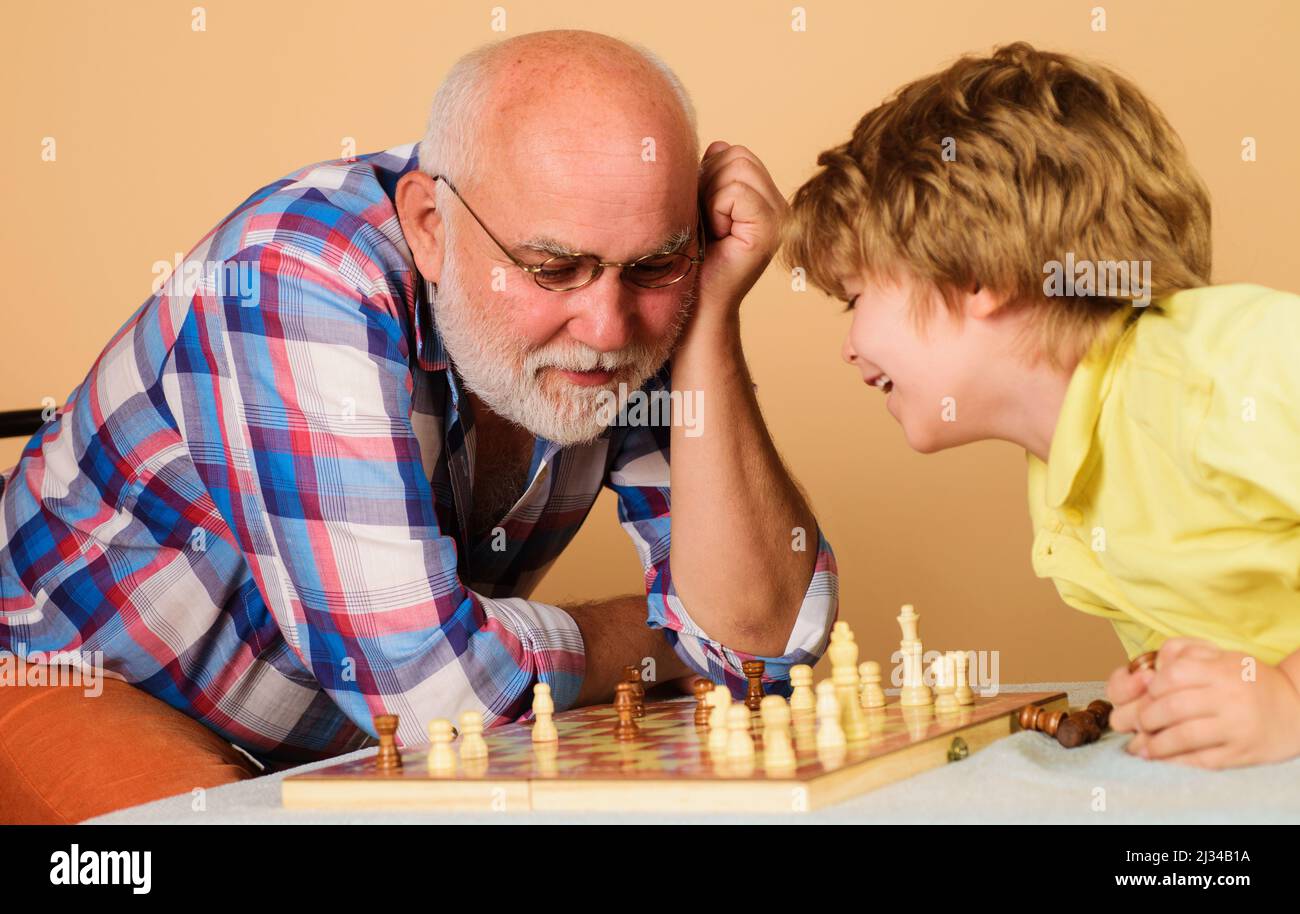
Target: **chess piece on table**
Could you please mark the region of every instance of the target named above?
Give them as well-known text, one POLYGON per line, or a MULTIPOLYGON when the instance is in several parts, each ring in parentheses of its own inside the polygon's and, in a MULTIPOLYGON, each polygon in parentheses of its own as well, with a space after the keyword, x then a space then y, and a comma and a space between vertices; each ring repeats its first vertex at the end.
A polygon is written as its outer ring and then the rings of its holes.
POLYGON ((970 653, 966 651, 955 652, 956 668, 956 691, 955 695, 959 705, 969 706, 974 704, 974 694, 970 684, 969 671, 970 653))
POLYGON ((615 728, 615 737, 620 741, 632 740, 638 736, 639 729, 635 721, 635 705, 634 686, 627 681, 618 683, 616 690, 615 709, 618 716, 618 722, 615 728))
POLYGON ((444 775, 454 774, 456 769, 456 756, 452 747, 455 731, 449 719, 439 718, 431 721, 428 726, 428 732, 430 744, 427 762, 429 774, 444 775))
POLYGON ((558 741, 558 731, 553 719, 555 708, 549 684, 540 681, 534 687, 534 698, 532 708, 535 718, 532 730, 532 741, 538 743, 558 741))
POLYGON ((633 686, 632 694, 634 703, 634 718, 638 720, 644 718, 644 708, 645 688, 641 676, 639 668, 633 665, 629 665, 624 668, 624 680, 633 686))
POLYGON ((379 747, 375 762, 377 769, 385 771, 395 770, 402 767, 402 759, 396 743, 396 732, 398 728, 399 720, 398 715, 388 714, 374 716, 374 724, 379 742, 379 747))
POLYGON ((692 689, 696 702, 694 722, 697 728, 705 728, 709 726, 711 711, 709 696, 713 693, 714 685, 709 679, 701 677, 693 681, 692 689))
POLYGON ((841 709, 841 724, 846 740, 850 742, 858 742, 864 740, 870 735, 865 714, 861 705, 857 663, 858 649, 853 635, 846 622, 841 620, 835 624, 828 653, 832 670, 831 678, 841 709))
POLYGON ((757 712, 760 708, 764 695, 762 684, 762 678, 765 666, 764 661, 760 660, 751 660, 742 662, 742 669, 747 679, 748 687, 745 705, 752 712, 757 712))
POLYGON ((796 765, 796 758, 789 730, 792 718, 788 704, 781 696, 769 695, 763 699, 760 709, 760 715, 763 726, 764 767, 767 772, 783 772, 793 769, 796 765))
POLYGON ((482 712, 471 710, 462 713, 460 717, 461 744, 460 749, 460 757, 462 761, 484 759, 488 756, 488 748, 483 736, 484 724, 482 712))
POLYGON ((798 664, 791 667, 790 672, 790 681, 793 688, 790 703, 791 713, 796 717, 805 714, 811 715, 815 712, 816 702, 815 694, 813 690, 813 671, 811 666, 804 664, 798 664))
POLYGON ((862 685, 859 693, 861 706, 867 710, 877 710, 885 707, 887 703, 886 697, 882 686, 882 675, 880 664, 875 661, 867 661, 859 665, 859 675, 862 685))
POLYGON ((923 655, 922 646, 918 633, 919 625, 919 617, 912 604, 904 604, 897 619, 903 636, 900 642, 900 650, 902 654, 904 675, 899 704, 903 707, 920 707, 932 705, 931 691, 924 683, 923 655))
POLYGON ((840 704, 833 681, 824 680, 816 686, 816 713, 818 726, 816 740, 817 750, 844 748, 848 743, 840 722, 841 718, 840 704))
POLYGON ((710 699, 713 709, 710 719, 710 727, 708 747, 712 752, 725 753, 728 740, 728 711, 732 702, 730 693, 726 686, 719 684, 714 687, 710 699))
POLYGON ((924 681, 922 646, 919 642, 914 642, 908 646, 904 659, 904 678, 899 700, 900 706, 908 708, 929 708, 933 702, 931 691, 924 681))
POLYGON ((934 661, 935 698, 934 707, 936 713, 949 714, 956 712, 960 708, 956 696, 956 688, 955 659, 951 652, 947 652, 934 661))
POLYGON ((734 703, 729 706, 727 713, 727 737, 726 756, 729 762, 739 762, 752 761, 755 754, 754 744, 751 732, 751 712, 744 703, 734 703))

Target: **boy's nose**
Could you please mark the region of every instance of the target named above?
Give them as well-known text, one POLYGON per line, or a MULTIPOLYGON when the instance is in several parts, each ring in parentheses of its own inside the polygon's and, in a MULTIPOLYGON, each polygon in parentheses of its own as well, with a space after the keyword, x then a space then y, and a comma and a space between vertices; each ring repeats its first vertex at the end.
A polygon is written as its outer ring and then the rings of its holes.
POLYGON ((852 347, 850 338, 846 335, 842 348, 841 354, 844 361, 852 366, 856 360, 857 356, 852 347))

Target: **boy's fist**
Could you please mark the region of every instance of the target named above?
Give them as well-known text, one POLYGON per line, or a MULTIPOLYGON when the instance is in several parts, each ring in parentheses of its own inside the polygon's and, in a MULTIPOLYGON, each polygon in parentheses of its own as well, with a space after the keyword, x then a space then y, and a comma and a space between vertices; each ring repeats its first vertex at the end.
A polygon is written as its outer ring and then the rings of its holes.
POLYGON ((1143 757, 1207 768, 1224 768, 1281 761, 1300 755, 1300 688, 1285 671, 1242 653, 1226 651, 1204 640, 1174 637, 1161 645, 1156 670, 1143 669, 1131 674, 1126 666, 1115 671, 1107 682, 1107 695, 1115 706, 1110 720, 1113 730, 1136 732, 1126 750, 1143 757))

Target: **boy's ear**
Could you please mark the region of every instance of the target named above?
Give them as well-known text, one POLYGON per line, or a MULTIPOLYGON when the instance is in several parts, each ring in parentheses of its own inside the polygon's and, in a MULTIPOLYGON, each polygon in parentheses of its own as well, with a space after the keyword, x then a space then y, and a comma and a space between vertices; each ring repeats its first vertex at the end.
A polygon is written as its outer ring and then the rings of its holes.
POLYGON ((978 319, 987 319, 1000 310, 1005 302, 1005 296, 999 294, 984 286, 977 281, 964 294, 963 310, 967 316, 978 319))

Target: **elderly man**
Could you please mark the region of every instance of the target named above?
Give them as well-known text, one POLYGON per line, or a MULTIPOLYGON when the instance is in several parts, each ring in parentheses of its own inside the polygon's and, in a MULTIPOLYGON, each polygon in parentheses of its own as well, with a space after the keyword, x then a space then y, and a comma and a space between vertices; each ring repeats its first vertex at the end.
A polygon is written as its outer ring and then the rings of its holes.
POLYGON ((270 765, 337 754, 365 743, 377 713, 401 715, 400 741, 421 742, 428 720, 479 709, 491 725, 527 712, 534 683, 549 683, 557 709, 609 699, 625 665, 634 662, 663 681, 697 673, 742 689, 741 661, 764 657, 770 688, 784 689, 790 664, 816 661, 837 609, 833 556, 765 429, 741 352, 738 307, 773 255, 786 205, 762 164, 745 148, 715 141, 699 159, 691 104, 673 74, 650 54, 591 32, 544 32, 508 40, 462 58, 439 89, 423 143, 312 166, 258 190, 220 223, 116 336, 63 408, 31 441, 0 494, 0 648, 36 663, 64 650, 108 672, 102 695, 90 700, 71 688, 0 688, 4 780, 33 785, 28 805, 0 817, 65 820, 142 799, 137 783, 160 796, 248 775, 252 768, 230 743, 270 765), (645 569, 645 594, 559 608, 526 597, 578 529, 604 485, 611 488, 645 569), (80 764, 67 765, 17 739, 39 718, 44 731, 75 725, 80 764), (629 393, 671 399, 674 412, 629 408, 629 393))

